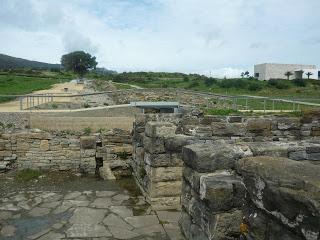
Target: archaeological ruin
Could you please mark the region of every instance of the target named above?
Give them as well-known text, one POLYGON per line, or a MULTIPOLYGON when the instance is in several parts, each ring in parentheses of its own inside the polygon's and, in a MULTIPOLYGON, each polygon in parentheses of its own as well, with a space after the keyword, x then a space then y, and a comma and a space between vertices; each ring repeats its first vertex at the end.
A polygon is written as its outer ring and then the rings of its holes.
MULTIPOLYGON (((83 193, 76 194, 71 198, 80 204, 68 224, 74 224, 65 230, 66 235, 56 233, 56 239, 100 239, 100 237, 114 237, 105 239, 176 239, 199 240, 249 239, 296 240, 320 240, 320 112, 311 111, 300 116, 287 116, 280 114, 218 116, 204 115, 197 107, 211 101, 206 97, 184 95, 170 92, 164 93, 133 91, 129 94, 114 93, 112 98, 113 104, 127 104, 133 101, 173 101, 178 99, 180 103, 187 103, 191 97, 194 108, 184 108, 178 113, 141 113, 139 109, 127 105, 121 109, 78 112, 48 114, 32 112, 8 113, 0 113, 0 121, 4 126, 13 125, 2 129, 0 136, 0 171, 6 173, 17 170, 28 169, 55 172, 69 171, 86 175, 98 175, 109 182, 131 176, 142 195, 134 204, 146 204, 159 215, 150 214, 138 219, 118 202, 130 199, 123 193, 110 193, 96 192, 98 201, 91 203, 83 193), (84 215, 92 216, 84 219, 89 230, 76 230, 84 215), (161 232, 164 238, 143 238, 154 232, 161 232), (170 217, 173 212, 178 212, 177 219, 172 224, 170 217), (117 213, 107 214, 111 205, 116 209, 117 213), (107 207, 98 207, 103 213, 96 212, 95 204, 107 207), (179 237, 173 231, 182 233, 179 237), (124 232, 120 230, 117 224, 123 228, 124 232), (117 203, 115 208, 111 202, 117 203)), ((0 221, 8 221, 1 225, 3 233, 8 233, 13 209, 29 209, 18 207, 23 198, 17 200, 17 206, 8 204, 3 200, 11 197, 3 195, 0 205, 0 221)), ((89 104, 102 107, 104 99, 98 97, 89 104)), ((221 107, 228 103, 220 99, 213 103, 221 107)), ((30 239, 41 239, 45 234, 30 239)), ((9 233, 5 239, 14 239, 9 233)), ((37 198, 36 193, 32 193, 33 198, 37 198)))

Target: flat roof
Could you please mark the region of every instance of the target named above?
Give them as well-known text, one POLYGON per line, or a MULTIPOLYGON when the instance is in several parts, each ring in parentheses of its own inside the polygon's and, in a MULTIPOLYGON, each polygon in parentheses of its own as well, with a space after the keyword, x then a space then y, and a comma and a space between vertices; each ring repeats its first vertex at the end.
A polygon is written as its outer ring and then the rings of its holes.
POLYGON ((167 102, 163 101, 157 102, 146 102, 140 101, 142 102, 130 102, 130 104, 132 107, 149 108, 176 108, 180 106, 179 102, 167 102))
POLYGON ((317 66, 313 64, 298 64, 282 63, 263 63, 259 64, 255 64, 255 66, 268 65, 277 65, 281 66, 279 65, 284 66, 292 66, 303 67, 301 66, 306 67, 310 67, 310 69, 314 69, 318 67, 317 66))

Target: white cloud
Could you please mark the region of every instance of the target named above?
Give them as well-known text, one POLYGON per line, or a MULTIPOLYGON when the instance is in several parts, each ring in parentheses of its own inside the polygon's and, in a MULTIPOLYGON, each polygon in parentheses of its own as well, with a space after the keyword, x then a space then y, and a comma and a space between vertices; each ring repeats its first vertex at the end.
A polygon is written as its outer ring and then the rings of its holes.
POLYGON ((83 49, 96 55, 100 65, 120 71, 173 71, 205 73, 210 72, 216 76, 237 76, 244 70, 251 69, 255 63, 268 62, 308 63, 320 65, 318 58, 319 48, 318 40, 320 36, 318 28, 319 16, 313 12, 320 8, 320 0, 308 0, 308 4, 298 0, 191 0, 111 0, 107 1, 99 0, 72 0, 68 1, 58 0, 0 0, 1 5, 0 14, 0 34, 5 37, 0 37, 0 52, 11 54, 17 56, 52 62, 58 62, 62 54, 68 51, 83 49))

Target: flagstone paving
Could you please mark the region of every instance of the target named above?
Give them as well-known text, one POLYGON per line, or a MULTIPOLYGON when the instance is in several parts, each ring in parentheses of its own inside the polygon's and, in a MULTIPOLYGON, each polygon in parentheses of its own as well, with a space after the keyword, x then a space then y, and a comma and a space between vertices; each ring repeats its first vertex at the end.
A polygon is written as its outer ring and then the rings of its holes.
MULTIPOLYGON (((141 239, 151 240, 153 239, 176 240, 183 239, 178 226, 180 212, 155 211, 147 204, 142 196, 136 193, 132 193, 122 187, 117 185, 117 182, 97 182, 98 189, 86 189, 83 185, 86 179, 82 179, 81 188, 72 190, 63 188, 59 188, 54 191, 49 187, 49 191, 43 190, 45 186, 41 185, 41 191, 37 191, 35 186, 31 190, 27 188, 23 190, 7 192, 0 196, 0 239, 7 240, 27 239, 32 240, 81 239, 97 240, 130 239, 136 240, 141 239), (104 190, 103 185, 108 189, 112 186, 111 190, 104 190)), ((88 185, 92 188, 92 184, 88 185)))

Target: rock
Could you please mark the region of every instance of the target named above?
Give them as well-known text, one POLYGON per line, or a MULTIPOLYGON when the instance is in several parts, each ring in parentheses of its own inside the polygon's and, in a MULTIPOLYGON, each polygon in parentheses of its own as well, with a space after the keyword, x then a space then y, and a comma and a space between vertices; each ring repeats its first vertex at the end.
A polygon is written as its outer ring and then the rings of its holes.
POLYGON ((159 221, 156 215, 148 215, 144 216, 137 216, 129 217, 125 218, 126 223, 127 222, 134 227, 137 228, 145 227, 159 224, 159 221))
POLYGON ((237 165, 238 172, 242 175, 250 198, 255 203, 255 207, 261 210, 266 214, 270 214, 289 230, 294 231, 296 235, 306 239, 314 239, 309 236, 319 236, 320 232, 319 224, 320 214, 320 180, 319 178, 320 166, 304 162, 295 161, 285 158, 259 157, 252 157, 250 158, 244 158, 239 161, 237 165))
POLYGON ((109 227, 112 226, 117 227, 128 230, 132 230, 134 228, 131 226, 127 223, 121 218, 120 217, 115 215, 116 214, 109 214, 103 221, 103 223, 109 227))
POLYGON ((279 118, 277 119, 278 125, 278 129, 281 130, 299 130, 301 125, 300 120, 300 118, 279 118))
POLYGON ((110 226, 109 229, 112 234, 114 238, 119 239, 128 239, 135 238, 139 236, 140 236, 140 234, 130 230, 124 229, 120 227, 114 226, 110 226))
POLYGON ((96 137, 94 136, 84 136, 80 137, 80 145, 82 149, 95 149, 96 147, 96 137))
POLYGON ((147 175, 149 175, 152 180, 152 182, 171 181, 180 181, 182 178, 182 167, 159 167, 155 168, 153 167, 149 167, 147 164, 146 169, 147 175))
POLYGON ((271 134, 271 128, 272 122, 270 119, 258 118, 250 118, 252 119, 248 119, 246 125, 247 131, 248 131, 257 135, 268 136, 271 134))
POLYGON ((48 151, 49 149, 49 141, 47 140, 41 140, 40 143, 40 150, 43 151, 48 151))
POLYGON ((98 198, 94 200, 90 205, 92 207, 98 208, 102 208, 106 209, 109 208, 110 205, 112 205, 111 198, 98 198))
POLYGON ((0 232, 0 236, 1 235, 5 237, 13 237, 15 233, 16 229, 14 226, 10 225, 6 225, 2 227, 0 232))
POLYGON ((182 152, 182 156, 184 163, 199 172, 212 172, 216 170, 227 169, 234 169, 236 161, 241 158, 247 155, 253 155, 247 148, 243 149, 239 146, 235 146, 227 144, 196 144, 187 146, 183 148, 182 152))
POLYGON ((105 161, 103 166, 99 168, 99 171, 100 177, 104 179, 105 180, 116 180, 116 178, 113 172, 112 172, 108 163, 107 164, 105 161))
POLYGON ((164 145, 164 140, 161 138, 151 138, 147 136, 144 136, 143 141, 144 147, 146 152, 153 153, 151 154, 156 154, 165 153, 166 151, 164 145))
POLYGON ((112 236, 110 232, 104 226, 100 224, 99 224, 77 223, 75 224, 73 224, 66 232, 67 237, 72 238, 92 238, 97 237, 95 238, 104 237, 110 237, 112 236))
POLYGON ((99 223, 104 219, 105 215, 107 212, 107 210, 101 209, 95 209, 83 207, 79 208, 78 208, 74 211, 74 215, 69 219, 70 223, 77 224, 82 224, 95 225, 99 223))
POLYGON ((35 217, 43 216, 49 214, 50 210, 49 208, 36 207, 32 209, 29 213, 30 216, 35 217))
POLYGON ((178 154, 167 154, 169 153, 161 154, 151 154, 147 152, 144 155, 144 159, 145 163, 153 167, 175 167, 173 166, 179 167, 183 165, 183 162, 180 155, 178 154))
POLYGON ((177 128, 174 124, 167 122, 149 122, 146 124, 145 131, 145 135, 152 138, 165 137, 167 137, 174 136, 177 128))

